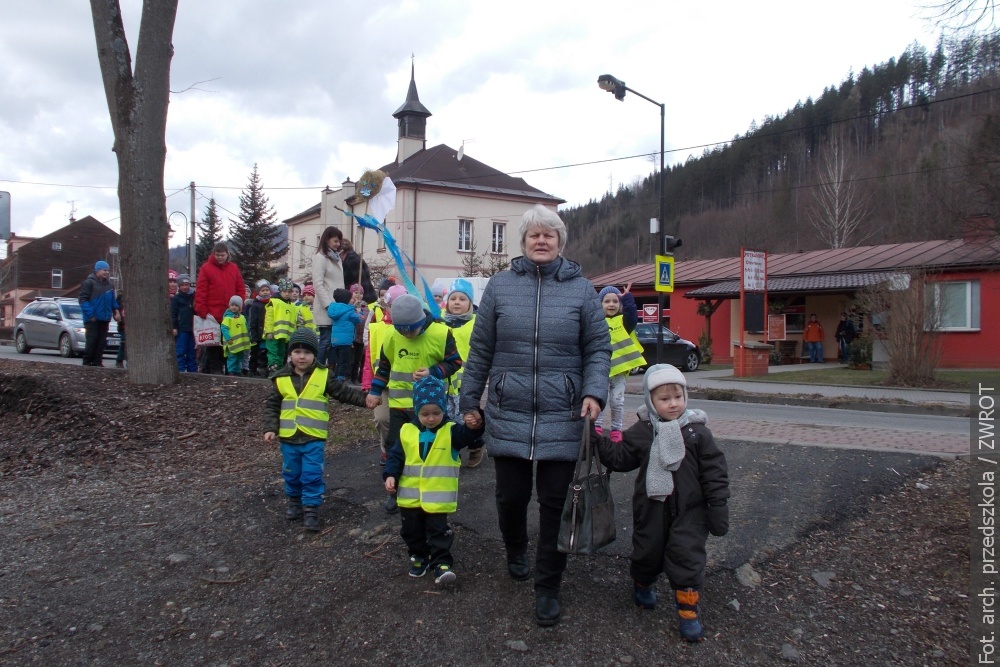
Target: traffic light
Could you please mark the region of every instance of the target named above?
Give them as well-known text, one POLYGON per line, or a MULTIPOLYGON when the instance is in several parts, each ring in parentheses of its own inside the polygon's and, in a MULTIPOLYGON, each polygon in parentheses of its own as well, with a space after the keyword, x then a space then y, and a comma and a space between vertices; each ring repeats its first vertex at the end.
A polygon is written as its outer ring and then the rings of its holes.
POLYGON ((662 245, 661 254, 667 255, 671 255, 674 253, 675 249, 681 247, 683 243, 682 239, 667 235, 662 237, 662 245))

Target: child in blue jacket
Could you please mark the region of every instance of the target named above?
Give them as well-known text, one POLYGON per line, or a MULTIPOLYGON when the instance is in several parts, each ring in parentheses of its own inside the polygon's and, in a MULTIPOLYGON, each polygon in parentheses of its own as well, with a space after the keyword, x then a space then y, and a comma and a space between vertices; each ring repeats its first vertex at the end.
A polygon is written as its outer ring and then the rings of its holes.
POLYGON ((351 292, 346 289, 339 288, 334 290, 333 296, 334 300, 327 308, 327 314, 332 321, 330 339, 330 356, 328 360, 328 368, 335 373, 336 379, 343 381, 351 375, 352 346, 354 342, 356 325, 361 321, 355 306, 351 304, 351 292))

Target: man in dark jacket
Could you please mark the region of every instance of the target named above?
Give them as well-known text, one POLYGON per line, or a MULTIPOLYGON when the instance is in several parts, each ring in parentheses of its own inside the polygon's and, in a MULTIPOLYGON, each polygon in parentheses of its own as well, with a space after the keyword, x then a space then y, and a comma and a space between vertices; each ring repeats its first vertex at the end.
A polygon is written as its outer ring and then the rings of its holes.
POLYGON ((186 274, 180 274, 178 278, 178 290, 171 299, 170 306, 170 311, 173 333, 175 340, 175 352, 179 372, 198 372, 193 330, 194 304, 195 293, 191 288, 191 278, 186 274))
POLYGON ((81 285, 79 301, 83 315, 85 330, 85 350, 82 361, 84 366, 103 366, 102 362, 110 321, 120 319, 119 305, 115 297, 115 291, 110 281, 110 265, 105 261, 101 260, 96 262, 93 273, 89 275, 81 285))

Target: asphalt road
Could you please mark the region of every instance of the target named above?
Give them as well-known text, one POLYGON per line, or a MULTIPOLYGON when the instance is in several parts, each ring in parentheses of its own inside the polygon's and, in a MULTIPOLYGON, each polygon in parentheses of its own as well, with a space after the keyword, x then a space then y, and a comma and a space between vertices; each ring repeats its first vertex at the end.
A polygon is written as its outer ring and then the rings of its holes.
MULTIPOLYGON (((0 358, 5 358, 28 361, 39 362, 58 363, 76 365, 81 365, 81 360, 79 356, 71 358, 62 358, 57 350, 32 349, 28 354, 19 354, 14 346, 12 341, 4 341, 4 344, 0 344, 0 358)), ((118 350, 115 348, 105 350, 105 365, 108 365, 107 360, 112 360, 110 365, 114 365, 113 359, 117 354, 118 350)))
MULTIPOLYGON (((783 547, 814 527, 857 513, 869 498, 897 487, 908 475, 939 463, 939 457, 883 451, 836 449, 791 445, 727 442, 722 444, 728 460, 731 489, 731 531, 726 537, 709 539, 709 568, 734 568, 750 560, 754 554, 783 547)), ((328 497, 334 502, 348 502, 365 506, 369 512, 364 531, 387 530, 397 534, 399 526, 398 515, 387 515, 382 508, 384 497, 375 447, 364 448, 327 458, 328 497)), ((488 458, 478 468, 461 470, 459 511, 451 519, 457 530, 456 567, 461 568, 461 535, 467 531, 497 542, 497 558, 503 558, 502 541, 498 530, 494 498, 495 480, 492 460, 488 458)), ((631 497, 635 474, 612 474, 612 489, 616 502, 617 540, 601 551, 604 557, 625 557, 630 553, 631 527, 631 497)), ((533 500, 529 509, 529 533, 535 546, 538 506, 533 500)))

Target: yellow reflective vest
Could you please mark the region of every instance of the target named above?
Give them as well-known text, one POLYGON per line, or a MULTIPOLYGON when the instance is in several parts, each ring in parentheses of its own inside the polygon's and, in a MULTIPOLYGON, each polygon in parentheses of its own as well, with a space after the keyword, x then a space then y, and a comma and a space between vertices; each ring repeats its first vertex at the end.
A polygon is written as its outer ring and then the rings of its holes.
POLYGON ((382 346, 383 352, 390 363, 390 373, 387 387, 389 408, 412 410, 413 406, 412 394, 413 380, 413 373, 420 368, 428 368, 443 361, 449 328, 440 322, 433 322, 416 338, 407 338, 393 328, 385 335, 382 346))
POLYGON ((291 377, 283 376, 276 378, 276 386, 282 397, 278 434, 280 439, 289 438, 295 435, 296 430, 320 440, 326 441, 329 418, 328 400, 325 393, 328 376, 328 369, 324 367, 316 367, 300 394, 296 393, 291 377))
POLYGON ((317 328, 314 322, 314 318, 311 307, 303 302, 303 303, 297 306, 293 304, 292 306, 295 310, 295 327, 304 327, 318 334, 317 328))
POLYGON ((611 361, 610 376, 615 376, 644 366, 643 350, 634 333, 627 332, 623 323, 623 316, 620 314, 610 318, 606 318, 610 332, 612 354, 611 361))
POLYGON ((452 334, 456 343, 456 347, 463 362, 463 366, 454 374, 448 378, 448 393, 454 395, 458 395, 460 390, 462 377, 464 372, 464 363, 468 358, 471 347, 471 337, 475 322, 475 314, 470 319, 461 326, 451 329, 452 334))
POLYGON ((295 305, 273 296, 269 301, 265 310, 264 335, 272 334, 275 340, 287 340, 295 329, 298 313, 295 305))
POLYGON ((240 353, 250 349, 251 345, 246 320, 242 314, 233 316, 231 312, 227 311, 227 316, 224 317, 222 325, 226 327, 229 336, 228 340, 224 341, 224 350, 227 355, 232 355, 240 353))
POLYGON ((453 452, 451 433, 453 423, 447 422, 436 431, 434 440, 423 460, 420 456, 420 429, 413 423, 404 424, 400 431, 400 440, 405 456, 404 468, 398 484, 397 499, 399 507, 420 508, 429 513, 452 513, 457 510, 460 461, 457 452, 453 452))
POLYGON ((388 332, 393 327, 383 321, 371 321, 368 326, 369 330, 369 353, 371 366, 374 372, 378 365, 384 339, 388 332))

